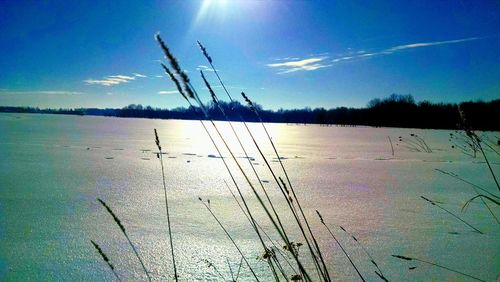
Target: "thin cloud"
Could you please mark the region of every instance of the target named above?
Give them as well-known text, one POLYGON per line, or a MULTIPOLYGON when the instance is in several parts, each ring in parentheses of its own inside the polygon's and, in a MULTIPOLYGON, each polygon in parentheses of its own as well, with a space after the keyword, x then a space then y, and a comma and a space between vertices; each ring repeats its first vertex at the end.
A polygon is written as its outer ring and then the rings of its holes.
POLYGON ((388 48, 378 51, 368 53, 365 51, 361 51, 355 52, 359 55, 340 57, 332 60, 333 63, 337 63, 343 61, 352 61, 356 59, 367 58, 377 56, 387 55, 408 50, 410 49, 428 47, 442 45, 452 44, 456 44, 471 41, 482 39, 477 37, 472 37, 466 38, 461 39, 444 41, 428 42, 413 43, 409 44, 396 46, 388 48))
POLYGON ((335 63, 336 62, 347 60, 350 60, 354 57, 352 56, 346 56, 338 58, 337 58, 331 61, 335 63))
MULTIPOLYGON (((205 65, 199 65, 197 68, 197 70, 200 70, 206 72, 213 72, 214 70, 212 68, 205 65)), ((217 71, 219 72, 218 68, 217 71)))
POLYGON ((400 45, 376 51, 369 52, 365 50, 354 51, 352 48, 348 48, 348 52, 340 55, 336 58, 330 59, 327 53, 312 55, 308 58, 302 59, 295 57, 289 57, 281 59, 274 59, 275 63, 266 64, 267 67, 279 69, 278 74, 283 74, 301 71, 311 71, 332 66, 337 63, 344 62, 351 62, 357 60, 369 58, 377 56, 383 56, 405 51, 416 48, 420 48, 452 44, 456 44, 483 39, 482 37, 468 37, 470 38, 465 38, 453 40, 429 42, 420 42, 403 45, 400 45))
POLYGON ((278 74, 284 74, 299 71, 310 71, 331 66, 327 64, 322 63, 327 59, 328 59, 327 55, 322 57, 313 57, 305 59, 288 61, 280 63, 267 64, 268 67, 274 68, 278 68, 279 70, 278 74))
POLYGON ((176 94, 179 92, 176 90, 168 90, 166 91, 159 91, 158 94, 165 95, 176 94))
POLYGON ((134 76, 118 75, 114 75, 105 77, 102 79, 97 79, 99 80, 93 79, 89 79, 83 81, 88 84, 93 85, 111 86, 129 82, 136 79, 135 73, 134 76))
POLYGON ((139 77, 144 78, 148 76, 145 75, 137 73, 133 73, 133 74, 135 77, 139 77))
POLYGON ((399 51, 407 49, 417 48, 433 46, 451 44, 453 44, 471 41, 481 39, 476 37, 470 37, 472 38, 468 38, 453 40, 444 41, 430 42, 416 43, 398 46, 392 47, 384 51, 392 52, 399 51))
POLYGON ((10 91, 6 89, 2 89, 1 91, 0 89, 0 95, 78 95, 85 94, 82 92, 73 91, 53 90, 35 90, 29 91, 31 90, 21 91, 10 91))

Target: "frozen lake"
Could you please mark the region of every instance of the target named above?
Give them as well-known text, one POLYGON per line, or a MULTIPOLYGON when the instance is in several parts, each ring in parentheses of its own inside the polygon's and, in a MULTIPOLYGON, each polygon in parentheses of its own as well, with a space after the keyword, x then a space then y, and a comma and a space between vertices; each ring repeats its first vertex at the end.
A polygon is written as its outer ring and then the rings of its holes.
MULTIPOLYGON (((267 264, 255 258, 263 253, 258 240, 225 186, 224 180, 231 184, 229 176, 199 121, 158 120, 26 114, 0 114, 0 280, 13 281, 44 280, 111 280, 115 278, 90 244, 91 239, 100 244, 124 280, 146 280, 141 268, 122 234, 109 215, 95 200, 99 197, 106 201, 120 218, 155 281, 171 280, 172 276, 160 163, 156 157, 153 128, 158 130, 165 156, 166 184, 169 192, 173 235, 180 279, 184 281, 198 280, 217 281, 222 280, 204 260, 208 258, 228 280, 231 275, 225 259, 236 269, 240 261, 239 255, 210 214, 197 198, 211 199, 211 207, 237 242, 263 281, 271 281, 267 264)), ((500 226, 480 201, 474 201, 466 212, 461 212, 462 205, 475 194, 470 185, 435 170, 451 172, 492 192, 499 194, 482 157, 472 158, 451 147, 449 139, 450 130, 430 130, 358 127, 354 128, 267 124, 268 128, 319 242, 334 280, 357 281, 356 273, 313 212, 318 209, 368 281, 377 281, 375 269, 360 247, 336 226, 341 225, 354 234, 372 255, 389 280, 452 281, 469 279, 451 272, 416 262, 395 259, 390 255, 397 254, 429 260, 489 281, 495 281, 500 273, 500 226), (421 136, 432 149, 432 153, 414 152, 398 143, 398 137, 412 138, 410 134, 421 136), (433 199, 486 234, 480 234, 438 208, 422 200, 420 196, 433 199), (388 136, 393 140, 395 153, 392 157, 388 136)), ((279 192, 261 158, 241 124, 235 124, 256 167, 279 211, 286 209, 279 192)), ((249 124, 259 144, 276 172, 282 172, 260 124, 249 124)), ((238 157, 244 156, 231 134, 227 123, 218 123, 238 157)), ((262 212, 257 212, 256 217, 260 225, 275 239, 279 239, 262 212)), ((251 205, 257 210, 257 204, 240 174, 232 167, 251 205)), ((500 157, 490 150, 488 156, 496 175, 500 175, 500 157)), ((244 267, 239 280, 252 280, 249 271, 244 267)), ((485 136, 496 143, 500 133, 491 131, 485 136)), ((238 158, 245 170, 251 171, 246 159, 238 158)), ((293 241, 301 242, 300 234, 290 231, 293 241)), ((285 227, 292 224, 291 217, 285 217, 285 227)), ((491 205, 492 210, 500 217, 500 209, 491 205)))

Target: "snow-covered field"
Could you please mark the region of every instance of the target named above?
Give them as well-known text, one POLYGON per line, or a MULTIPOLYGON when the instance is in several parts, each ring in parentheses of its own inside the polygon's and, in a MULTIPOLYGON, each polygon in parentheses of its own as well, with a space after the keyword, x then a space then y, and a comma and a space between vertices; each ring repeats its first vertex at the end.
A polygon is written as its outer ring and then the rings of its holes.
MULTIPOLYGON (((156 281, 172 278, 160 164, 156 156, 153 129, 157 128, 164 151, 165 170, 172 217, 172 230, 180 278, 184 281, 198 280, 215 281, 222 280, 204 260, 209 260, 226 279, 230 279, 229 262, 234 270, 241 261, 238 253, 198 198, 210 199, 212 209, 235 239, 263 281, 271 280, 267 264, 255 258, 263 254, 259 242, 225 185, 230 179, 217 153, 198 121, 131 119, 25 114, 0 114, 0 280, 112 280, 113 276, 91 245, 90 240, 96 241, 107 253, 123 280, 142 280, 146 279, 126 240, 109 215, 95 200, 99 197, 106 201, 120 218, 156 281)), ((481 201, 474 201, 464 213, 461 206, 476 193, 471 186, 436 169, 452 173, 495 194, 499 194, 483 157, 472 158, 452 147, 449 138, 450 130, 430 130, 354 127, 350 128, 276 124, 267 124, 268 128, 323 251, 333 279, 353 281, 359 279, 346 258, 315 215, 315 210, 319 210, 332 230, 351 256, 367 280, 376 281, 375 269, 361 248, 337 226, 341 225, 357 237, 371 254, 389 280, 452 281, 470 279, 448 271, 416 262, 399 260, 390 255, 397 254, 428 260, 488 281, 495 281, 500 273, 500 227, 481 201), (433 153, 414 152, 397 140, 399 136, 413 140, 412 133, 422 137, 433 153), (439 208, 423 200, 420 195, 433 200, 485 233, 480 234, 439 208), (388 135, 395 146, 393 157, 388 135)), ((262 159, 241 124, 235 124, 253 162, 295 242, 301 242, 301 237, 294 227, 278 190, 262 159)), ((253 208, 258 222, 274 239, 279 239, 231 160, 226 158, 253 208)), ((282 175, 278 162, 260 124, 249 124, 260 146, 276 172, 282 175)), ((227 123, 217 123, 252 181, 257 182, 227 123)), ((496 174, 500 175, 500 157, 488 150, 488 157, 496 174)), ((488 132, 483 136, 496 144, 500 132, 488 132)), ((244 266, 240 280, 251 280, 250 272, 244 266)), ((500 217, 499 208, 491 205, 493 213, 500 217)), ((306 260, 306 248, 300 250, 306 260)), ((230 156, 224 149, 223 157, 230 156)))

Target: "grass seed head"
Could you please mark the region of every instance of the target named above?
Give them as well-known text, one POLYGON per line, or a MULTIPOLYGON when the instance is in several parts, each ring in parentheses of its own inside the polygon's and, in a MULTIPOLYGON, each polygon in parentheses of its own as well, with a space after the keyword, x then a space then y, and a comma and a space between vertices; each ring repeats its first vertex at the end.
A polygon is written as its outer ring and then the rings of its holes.
POLYGON ((392 255, 393 257, 398 258, 403 260, 407 260, 410 261, 414 259, 409 257, 398 255, 392 255))
POLYGON ((212 59, 209 55, 206 49, 199 40, 198 42, 197 40, 198 45, 200 48, 203 54, 209 62, 210 64, 212 63, 212 59))
POLYGON ((158 130, 154 129, 155 138, 155 142, 160 152, 161 152, 162 148, 161 149, 160 141, 158 136, 157 131, 158 130))
POLYGON ((92 240, 91 241, 91 242, 95 249, 96 249, 103 259, 108 265, 112 270, 114 270, 114 266, 111 264, 109 259, 105 253, 102 250, 99 245, 92 240))
POLYGON ((169 62, 173 69, 179 74, 183 73, 182 69, 181 69, 179 64, 177 60, 173 55, 170 50, 165 43, 162 38, 161 38, 159 33, 158 32, 155 36, 155 37, 164 53, 164 54, 166 58, 169 62))
POLYGON ((114 213, 108 205, 102 200, 98 198, 97 200, 98 200, 113 218, 113 219, 122 231, 124 233, 126 233, 125 227, 124 227, 119 219, 114 213))
POLYGON ((155 37, 164 53, 166 58, 169 62, 171 66, 177 74, 181 79, 183 83, 184 89, 185 94, 190 98, 194 98, 194 94, 190 87, 189 86, 190 81, 188 76, 187 75, 181 68, 177 60, 173 55, 170 50, 160 36, 158 32, 155 36, 155 37))
POLYGON ((241 94, 244 99, 247 103, 249 107, 252 111, 256 112, 256 110, 252 102, 246 95, 244 92, 241 92, 241 94))
POLYGON ((421 198, 430 203, 433 205, 436 205, 435 202, 423 196, 421 196, 421 198))
POLYGON ((322 216, 318 210, 316 210, 316 212, 322 224, 325 224, 322 216))
POLYGON ((206 78, 202 70, 200 70, 200 73, 203 80, 210 93, 212 99, 214 104, 218 104, 218 101, 216 95, 207 79, 206 78))
POLYGON ((184 99, 188 100, 186 95, 180 84, 180 83, 173 73, 171 72, 169 68, 162 63, 161 64, 161 65, 167 74, 174 83, 175 84, 178 91, 183 97, 184 99))

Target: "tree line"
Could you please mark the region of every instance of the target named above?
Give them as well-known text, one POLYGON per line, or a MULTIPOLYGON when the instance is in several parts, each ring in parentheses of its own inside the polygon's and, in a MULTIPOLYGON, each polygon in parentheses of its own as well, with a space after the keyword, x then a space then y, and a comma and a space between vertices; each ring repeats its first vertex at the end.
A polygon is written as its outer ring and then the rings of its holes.
MULTIPOLYGON (((383 99, 373 99, 363 108, 355 108, 339 107, 331 109, 317 108, 266 110, 260 105, 255 105, 262 119, 267 122, 313 124, 350 126, 363 125, 369 126, 384 127, 428 128, 437 129, 454 129, 459 128, 465 118, 468 125, 477 130, 499 130, 498 115, 500 111, 500 98, 489 102, 477 101, 462 102, 458 104, 444 103, 432 103, 428 101, 416 102, 411 95, 403 95, 393 94, 383 99)), ((155 108, 138 104, 132 104, 120 109, 106 108, 107 109, 89 108, 61 109, 41 109, 37 107, 14 107, 0 106, 0 112, 33 113, 127 117, 162 119, 183 119, 187 120, 206 119, 201 109, 197 107, 166 109, 155 108)), ((218 106, 222 107, 229 119, 233 121, 241 121, 241 117, 248 122, 258 121, 256 115, 246 106, 236 101, 228 103, 220 101, 218 106)), ((216 120, 225 120, 217 106, 211 103, 207 105, 207 111, 210 118, 216 120)))

